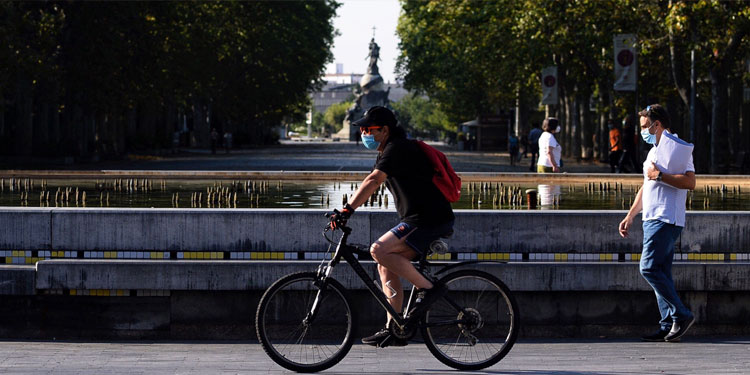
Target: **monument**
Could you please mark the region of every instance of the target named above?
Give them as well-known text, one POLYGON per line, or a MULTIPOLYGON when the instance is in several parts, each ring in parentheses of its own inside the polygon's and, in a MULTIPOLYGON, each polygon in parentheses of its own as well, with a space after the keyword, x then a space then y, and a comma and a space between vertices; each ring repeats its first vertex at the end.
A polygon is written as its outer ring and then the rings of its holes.
POLYGON ((361 118, 366 110, 374 106, 384 106, 390 108, 388 96, 390 89, 384 90, 383 79, 379 73, 377 62, 379 59, 379 47, 373 37, 370 42, 369 47, 369 54, 367 58, 369 61, 367 71, 360 81, 360 89, 355 93, 356 97, 353 104, 347 111, 342 130, 336 134, 340 138, 355 141, 359 135, 357 129, 351 129, 351 123, 361 118))

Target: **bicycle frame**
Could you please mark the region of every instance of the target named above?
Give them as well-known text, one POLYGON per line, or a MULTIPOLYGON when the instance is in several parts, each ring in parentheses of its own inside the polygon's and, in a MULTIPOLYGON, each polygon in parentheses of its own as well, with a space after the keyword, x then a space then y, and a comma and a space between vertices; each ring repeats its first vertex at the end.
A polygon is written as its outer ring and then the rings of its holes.
MULTIPOLYGON (((317 296, 310 313, 314 318, 317 308, 317 302, 320 298, 322 293, 325 289, 327 279, 331 274, 335 266, 339 264, 342 258, 348 263, 370 292, 383 309, 388 312, 398 326, 402 327, 413 320, 413 316, 406 319, 391 306, 383 291, 376 285, 354 254, 369 256, 369 252, 366 252, 354 246, 347 244, 347 239, 351 232, 351 228, 345 227, 340 227, 343 233, 338 243, 334 254, 327 265, 318 269, 318 276, 322 277, 323 283, 317 296)), ((438 273, 463 265, 476 262, 460 262, 441 269, 438 273)), ((429 264, 425 261, 421 261, 417 271, 425 277, 423 270, 429 264)), ((415 288, 413 285, 407 304, 406 311, 409 311, 415 288)), ((446 299, 458 312, 463 309, 450 299, 446 299)))

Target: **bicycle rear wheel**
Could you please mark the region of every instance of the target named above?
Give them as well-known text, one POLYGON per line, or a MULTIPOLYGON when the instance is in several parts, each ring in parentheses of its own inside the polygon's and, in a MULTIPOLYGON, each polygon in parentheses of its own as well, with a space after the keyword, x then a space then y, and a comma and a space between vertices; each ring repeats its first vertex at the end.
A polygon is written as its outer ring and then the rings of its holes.
POLYGON ((288 275, 278 280, 267 289, 260 301, 256 316, 256 332, 261 345, 270 358, 283 367, 298 372, 317 372, 331 367, 343 359, 351 348, 354 336, 355 313, 350 304, 347 292, 338 281, 328 278, 326 290, 320 290, 316 283, 316 272, 302 272, 288 275), (315 303, 317 312, 311 317, 310 312, 315 303))
POLYGON ((435 302, 426 312, 421 330, 424 341, 431 353, 444 364, 460 370, 476 370, 486 368, 500 361, 510 350, 516 341, 520 321, 518 307, 508 288, 497 278, 485 272, 470 269, 453 272, 440 280, 447 285, 449 291, 445 298, 435 302))

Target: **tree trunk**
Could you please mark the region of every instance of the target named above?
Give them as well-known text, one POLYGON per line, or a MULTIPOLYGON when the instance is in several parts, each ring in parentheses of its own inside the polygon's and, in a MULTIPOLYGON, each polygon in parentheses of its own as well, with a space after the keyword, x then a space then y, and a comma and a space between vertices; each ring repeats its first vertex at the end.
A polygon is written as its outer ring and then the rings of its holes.
POLYGON ((30 156, 33 152, 33 140, 34 136, 33 129, 33 101, 32 82, 24 77, 18 77, 16 97, 16 112, 15 139, 15 155, 24 156, 30 156))
POLYGON ((735 160, 739 151, 741 143, 740 126, 740 115, 743 98, 743 88, 741 76, 735 76, 729 80, 728 105, 727 121, 728 125, 728 138, 729 144, 728 151, 731 156, 729 160, 730 164, 735 160))
POLYGON ((727 104, 728 98, 727 91, 726 76, 720 65, 710 70, 712 108, 710 142, 710 173, 715 174, 722 174, 727 173, 727 169, 726 160, 728 143, 727 120, 727 104))
MULTIPOLYGON (((690 139, 688 130, 684 139, 694 143, 695 147, 693 151, 694 163, 697 172, 701 173, 708 170, 709 150, 707 146, 708 126, 709 115, 703 100, 696 98, 695 110, 694 139, 690 139)), ((675 86, 684 104, 690 109, 690 81, 685 75, 684 61, 689 61, 674 35, 670 29, 668 34, 669 40, 669 45, 671 70, 675 86)))
POLYGON ((575 96, 573 96, 573 112, 570 119, 571 129, 568 133, 569 142, 568 143, 569 148, 568 155, 573 157, 577 160, 581 160, 581 119, 581 111, 583 111, 583 105, 580 93, 576 92, 575 96))
POLYGON ((206 148, 210 146, 210 142, 209 138, 210 130, 206 120, 207 116, 206 109, 201 100, 195 100, 193 108, 193 130, 191 136, 191 147, 197 147, 206 148))
POLYGON ((126 126, 125 124, 126 132, 126 142, 124 145, 123 150, 133 147, 137 140, 137 134, 138 110, 135 106, 132 108, 128 109, 125 116, 126 118, 126 126))
POLYGON ((62 114, 58 111, 54 103, 51 109, 51 117, 49 129, 50 135, 50 147, 55 155, 64 155, 65 151, 60 145, 62 143, 61 124, 61 118, 62 114))
POLYGON ((573 120, 576 112, 575 107, 575 101, 574 96, 566 94, 565 103, 565 111, 564 126, 561 130, 563 131, 557 137, 562 146, 562 151, 563 155, 568 156, 570 155, 570 135, 574 126, 573 120))
MULTIPOLYGON (((594 153, 594 159, 602 162, 606 162, 605 154, 607 153, 607 148, 605 142, 605 136, 607 128, 607 121, 609 118, 607 111, 601 110, 599 113, 599 117, 598 126, 595 133, 596 143, 594 153)), ((600 85, 599 90, 599 102, 602 109, 609 106, 610 98, 609 91, 600 85)))

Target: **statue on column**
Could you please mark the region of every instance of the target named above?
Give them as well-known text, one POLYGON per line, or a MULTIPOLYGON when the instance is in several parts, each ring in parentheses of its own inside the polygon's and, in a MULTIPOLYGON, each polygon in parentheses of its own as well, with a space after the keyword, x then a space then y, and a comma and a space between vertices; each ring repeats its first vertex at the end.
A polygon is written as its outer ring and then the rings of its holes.
POLYGON ((355 140, 359 136, 357 130, 350 130, 350 124, 362 117, 365 111, 374 106, 382 106, 391 108, 388 97, 390 89, 384 90, 383 79, 380 75, 377 63, 379 59, 379 47, 373 37, 369 45, 368 65, 367 72, 360 81, 361 91, 355 92, 356 97, 353 104, 347 111, 343 128, 337 135, 349 140, 355 140))

